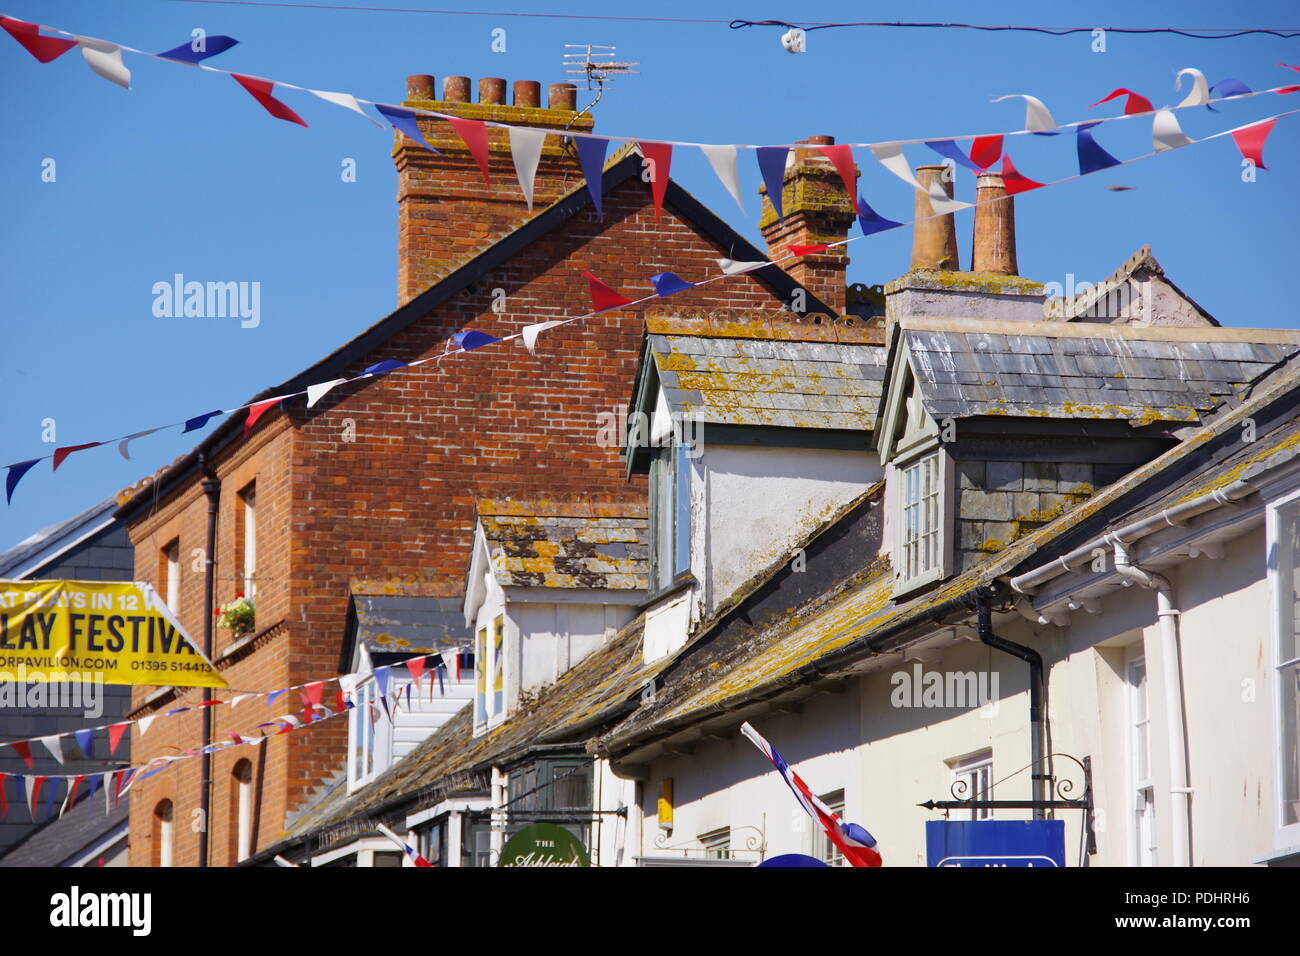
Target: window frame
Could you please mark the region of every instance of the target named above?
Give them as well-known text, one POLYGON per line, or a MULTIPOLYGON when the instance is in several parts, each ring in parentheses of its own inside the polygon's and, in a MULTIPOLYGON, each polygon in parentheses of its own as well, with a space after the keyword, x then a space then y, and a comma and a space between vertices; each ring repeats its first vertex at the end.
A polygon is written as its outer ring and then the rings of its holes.
MULTIPOLYGON (((1268 504, 1266 512, 1266 543, 1271 641, 1269 672, 1272 701, 1270 716, 1272 753, 1271 759, 1274 782, 1271 817, 1275 851, 1296 852, 1300 847, 1300 757, 1293 759, 1291 793, 1287 792, 1287 769, 1284 751, 1288 744, 1284 713, 1287 701, 1286 674, 1291 671, 1300 683, 1300 633, 1297 628, 1298 621, 1295 578, 1300 561, 1300 554, 1293 553, 1284 561, 1281 534, 1284 509, 1297 509, 1296 521, 1300 521, 1300 490, 1296 490, 1268 504), (1297 822, 1286 823, 1285 806, 1291 796, 1297 805, 1293 815, 1297 822), (1281 604, 1284 593, 1291 598, 1290 617, 1281 604), (1284 563, 1289 566, 1291 581, 1283 581, 1284 563), (1290 656, 1284 657, 1284 648, 1290 646, 1290 656)), ((1300 755, 1300 719, 1293 719, 1289 744, 1300 755)), ((1300 697, 1300 686, 1291 695, 1293 701, 1300 697)))
POLYGON ((953 534, 955 499, 955 464, 947 450, 936 440, 914 450, 905 458, 893 462, 895 491, 891 508, 895 526, 894 535, 895 579, 893 595, 898 598, 950 576, 953 564, 953 534), (934 504, 935 524, 935 564, 931 567, 908 575, 907 549, 909 544, 906 515, 909 506, 906 486, 908 470, 918 466, 931 457, 935 460, 934 494, 937 498, 934 504))
MULTIPOLYGON (((828 836, 819 823, 814 822, 811 828, 811 851, 810 855, 833 867, 847 866, 847 862, 840 848, 828 836)), ((840 789, 818 797, 842 822, 845 817, 845 789, 840 789)))
POLYGON ((251 760, 245 758, 236 763, 231 775, 234 779, 237 805, 236 810, 236 863, 252 856, 253 848, 253 766, 251 760))
POLYGON ((707 860, 713 860, 728 861, 733 859, 731 841, 731 826, 727 825, 698 835, 697 839, 703 848, 703 857, 707 860))
POLYGON ((243 595, 251 602, 256 601, 257 569, 257 496, 256 481, 250 481, 238 492, 239 543, 240 547, 239 562, 243 595))
POLYGON ((180 539, 178 535, 163 546, 160 552, 160 582, 164 602, 173 613, 179 613, 180 593, 180 539))
POLYGON ((654 593, 670 587, 683 576, 690 573, 692 459, 690 443, 675 441, 652 449, 649 470, 650 592, 654 593))
MULTIPOLYGON (((994 756, 992 748, 986 748, 969 755, 947 761, 950 777, 950 788, 954 788, 958 781, 964 778, 968 779, 967 799, 994 800, 994 756), (983 788, 979 788, 980 778, 985 773, 989 784, 983 788)), ((953 809, 951 819, 967 821, 986 821, 994 819, 994 811, 990 809, 953 809)))
POLYGON ((1159 835, 1156 811, 1154 778, 1152 774, 1150 691, 1150 676, 1142 644, 1138 643, 1126 649, 1124 663, 1127 793, 1128 861, 1131 867, 1150 867, 1159 865, 1159 835), (1139 777, 1138 763, 1144 745, 1145 749, 1146 777, 1139 777), (1141 683, 1135 682, 1134 673, 1140 667, 1142 674, 1141 683), (1139 798, 1147 801, 1144 806, 1139 806, 1139 798), (1146 823, 1141 820, 1145 813, 1146 823), (1139 710, 1143 716, 1138 718, 1139 710))

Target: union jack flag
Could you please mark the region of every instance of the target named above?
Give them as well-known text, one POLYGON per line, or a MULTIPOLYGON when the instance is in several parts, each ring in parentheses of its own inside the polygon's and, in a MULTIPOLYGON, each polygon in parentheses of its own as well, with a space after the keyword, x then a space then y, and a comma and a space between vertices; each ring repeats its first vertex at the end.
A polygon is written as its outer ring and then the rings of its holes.
POLYGON ((883 859, 876 848, 876 840, 865 828, 853 823, 845 823, 811 791, 801 778, 791 770, 779 753, 747 722, 741 726, 741 732, 765 754, 780 773, 805 811, 822 826, 828 838, 853 866, 880 867, 883 859))
POLYGON ((400 847, 416 867, 433 867, 432 863, 425 858, 413 847, 408 844, 392 830, 383 824, 378 824, 377 829, 385 836, 400 847))

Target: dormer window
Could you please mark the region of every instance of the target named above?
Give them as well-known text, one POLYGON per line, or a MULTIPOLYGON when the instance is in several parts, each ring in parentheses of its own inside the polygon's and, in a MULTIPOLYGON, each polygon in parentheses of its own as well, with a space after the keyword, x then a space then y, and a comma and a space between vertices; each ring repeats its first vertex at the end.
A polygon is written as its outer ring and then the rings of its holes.
POLYGON ((948 515, 952 500, 952 460, 941 447, 896 464, 897 509, 898 525, 896 552, 897 577, 894 594, 909 592, 946 577, 949 572, 951 548, 951 522, 948 515))

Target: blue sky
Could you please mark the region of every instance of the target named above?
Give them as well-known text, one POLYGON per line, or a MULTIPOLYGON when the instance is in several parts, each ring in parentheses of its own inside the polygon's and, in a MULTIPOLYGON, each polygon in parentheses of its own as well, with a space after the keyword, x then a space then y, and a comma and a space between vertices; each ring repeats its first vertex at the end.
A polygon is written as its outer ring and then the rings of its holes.
MULTIPOLYGON (((6 90, 0 157, 0 306, 6 337, 0 359, 0 465, 50 453, 41 422, 54 419, 60 445, 105 439, 240 402, 306 367, 392 310, 396 296, 396 224, 390 136, 348 112, 291 91, 282 96, 311 124, 308 130, 273 119, 228 78, 126 55, 135 86, 129 93, 91 74, 75 51, 41 66, 7 36, 0 36, 0 79, 6 90), (151 288, 179 272, 192 279, 261 282, 261 325, 245 330, 236 319, 156 318, 151 288), (339 169, 347 157, 357 161, 357 182, 343 183, 339 169), (56 161, 57 181, 41 182, 42 161, 56 161)), ((400 102, 410 73, 561 81, 565 42, 612 43, 642 71, 608 94, 595 112, 598 133, 709 142, 783 143, 823 132, 854 142, 1012 130, 1023 122, 1019 104, 989 102, 998 94, 1028 92, 1043 98, 1059 123, 1118 113, 1117 104, 1087 108, 1115 87, 1128 86, 1161 105, 1179 102, 1173 76, 1187 65, 1261 89, 1300 79, 1277 62, 1300 63, 1300 41, 1258 37, 1212 41, 1166 36, 1108 35, 1104 54, 1091 51, 1092 38, 934 30, 851 29, 813 32, 808 54, 789 55, 772 28, 361 12, 140 0, 0 0, 0 12, 155 51, 186 42, 195 26, 242 41, 211 65, 391 102, 400 102), (506 30, 506 53, 490 51, 495 28, 506 30)), ((1264 151, 1270 170, 1243 184, 1239 156, 1227 138, 1028 195, 1017 201, 1020 272, 1042 282, 1103 278, 1146 242, 1172 277, 1227 326, 1296 327, 1290 295, 1300 178, 1300 116, 1279 122, 1264 151)), ((664 1, 644 8, 570 0, 558 8, 579 15, 639 12, 678 17, 957 20, 1054 26, 1300 26, 1293 4, 1093 3, 1086 12, 1011 0, 985 10, 951 2, 911 2, 886 12, 852 3, 730 5, 664 1)), ((120 489, 193 447, 177 429, 137 441, 129 463, 111 445, 74 455, 54 475, 45 461, 23 480, 9 509, 0 508, 0 550, 120 489)), ((748 214, 743 216, 696 151, 678 151, 673 177, 757 242, 757 169, 741 155, 748 214)), ((911 232, 901 230, 852 244, 851 281, 882 283, 906 271, 911 232)), ((1192 138, 1300 106, 1298 96, 1258 98, 1180 116, 1192 138)), ((1018 168, 1035 179, 1054 179, 1074 172, 1073 144, 1065 138, 1022 138, 1011 145, 1018 168)), ((884 216, 910 218, 908 188, 861 154, 862 193, 884 216)), ((1120 158, 1149 152, 1149 122, 1133 119, 1098 130, 1098 141, 1120 158)), ((550 12, 554 4, 491 3, 520 12, 550 12)), ((959 223, 963 262, 969 254, 969 213, 959 223)), ((958 198, 971 199, 971 177, 962 174, 958 198)))

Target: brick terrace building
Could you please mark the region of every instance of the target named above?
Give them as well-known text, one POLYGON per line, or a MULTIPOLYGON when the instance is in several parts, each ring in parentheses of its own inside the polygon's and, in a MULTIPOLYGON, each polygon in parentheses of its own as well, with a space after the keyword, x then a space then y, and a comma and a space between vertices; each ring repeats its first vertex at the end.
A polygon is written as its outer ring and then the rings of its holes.
MULTIPOLYGON (((598 413, 624 405, 643 336, 643 315, 621 310, 547 332, 533 357, 517 341, 336 389, 309 410, 301 399, 278 406, 245 436, 241 414, 223 423, 198 448, 135 489, 120 511, 136 548, 136 578, 157 583, 166 566, 159 557, 179 544, 182 560, 180 620, 197 641, 205 632, 203 556, 207 516, 200 456, 210 462, 220 483, 215 561, 218 604, 242 590, 254 591, 258 617, 254 633, 234 643, 224 631, 214 636, 213 657, 233 690, 271 690, 338 674, 347 607, 353 593, 461 594, 478 499, 545 496, 645 502, 643 479, 627 481, 619 450, 597 445, 598 413)), ((603 175, 603 218, 598 220, 571 146, 549 135, 537 174, 534 210, 530 213, 518 187, 505 130, 489 130, 491 185, 447 123, 428 121, 420 125, 439 156, 398 135, 393 153, 398 173, 399 309, 317 364, 256 397, 267 398, 352 375, 386 359, 409 361, 443 352, 452 333, 472 328, 502 337, 535 322, 580 315, 590 308, 583 268, 634 298, 648 290, 647 276, 668 270, 692 279, 714 272, 710 258, 767 258, 674 183, 658 218, 636 152, 616 153, 603 175)), ((277 839, 290 815, 343 763, 347 725, 336 720, 212 757, 210 865, 228 865, 277 839), (246 845, 239 846, 240 795, 252 801, 246 845)), ((198 859, 199 760, 187 759, 131 788, 131 865, 194 865, 198 859)), ((767 315, 802 300, 808 313, 838 313, 844 307, 843 257, 801 260, 789 275, 774 266, 682 293, 673 300, 684 309, 767 315)), ((538 83, 514 83, 513 105, 506 105, 504 80, 481 80, 479 102, 470 102, 468 78, 448 78, 442 101, 433 101, 433 78, 409 79, 407 104, 470 118, 589 131, 592 118, 575 111, 573 86, 552 85, 547 109, 540 108, 538 83)), ((786 176, 785 224, 771 242, 816 241, 827 228, 847 228, 852 214, 827 218, 828 208, 852 209, 826 161, 801 152, 786 176)), ((201 710, 157 721, 133 746, 134 764, 201 744, 201 710)), ((301 706, 285 697, 271 710, 259 701, 212 709, 214 741, 301 706)), ((199 691, 136 688, 133 715, 158 713, 199 700, 199 691)))

